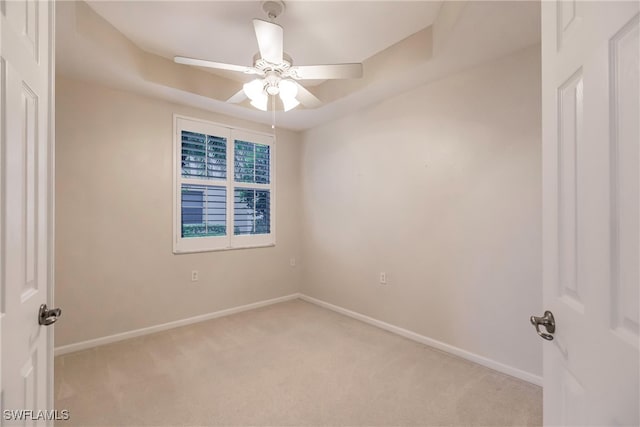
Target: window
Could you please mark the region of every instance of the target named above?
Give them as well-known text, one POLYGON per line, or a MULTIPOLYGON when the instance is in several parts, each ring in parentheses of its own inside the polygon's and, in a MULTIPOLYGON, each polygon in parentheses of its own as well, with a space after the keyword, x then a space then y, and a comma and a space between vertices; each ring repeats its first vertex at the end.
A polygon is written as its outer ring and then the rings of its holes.
POLYGON ((174 252, 179 253, 251 247, 275 245, 274 202, 274 145, 272 136, 237 129, 175 115, 174 156, 174 252))

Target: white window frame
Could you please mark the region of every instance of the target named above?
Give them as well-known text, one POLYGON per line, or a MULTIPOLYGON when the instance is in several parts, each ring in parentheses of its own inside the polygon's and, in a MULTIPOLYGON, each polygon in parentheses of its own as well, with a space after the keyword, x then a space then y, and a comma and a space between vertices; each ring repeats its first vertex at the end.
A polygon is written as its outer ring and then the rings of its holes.
POLYGON ((276 240, 276 198, 275 139, 273 135, 228 126, 200 119, 174 114, 173 151, 173 253, 177 254, 275 246, 276 240), (181 189, 183 184, 226 187, 226 236, 218 236, 182 238, 182 230, 181 217, 182 206, 181 189), (223 137, 226 138, 227 170, 226 179, 209 179, 186 178, 182 177, 181 161, 182 157, 182 130, 223 137), (235 235, 234 219, 235 199, 235 188, 245 188, 263 190, 270 190, 270 233, 266 234, 244 235, 235 235), (235 140, 240 140, 269 146, 269 184, 235 182, 235 140))

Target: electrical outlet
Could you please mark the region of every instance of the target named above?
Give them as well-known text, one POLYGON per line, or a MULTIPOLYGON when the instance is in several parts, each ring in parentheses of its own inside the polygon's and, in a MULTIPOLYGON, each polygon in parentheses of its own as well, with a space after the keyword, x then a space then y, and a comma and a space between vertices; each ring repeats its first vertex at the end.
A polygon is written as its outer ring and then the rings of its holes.
POLYGON ((386 272, 380 272, 379 280, 380 284, 387 284, 387 277, 386 272))
POLYGON ((295 267, 296 265, 296 259, 292 257, 291 259, 290 257, 290 265, 291 267, 295 267))
POLYGON ((196 270, 192 270, 191 275, 191 281, 193 281, 194 282, 199 280, 199 272, 196 270))

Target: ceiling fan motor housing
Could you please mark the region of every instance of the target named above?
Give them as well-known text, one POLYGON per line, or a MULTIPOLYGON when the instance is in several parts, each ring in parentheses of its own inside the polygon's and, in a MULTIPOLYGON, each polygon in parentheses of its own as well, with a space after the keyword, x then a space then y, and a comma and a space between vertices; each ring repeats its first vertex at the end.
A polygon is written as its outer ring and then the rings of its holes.
POLYGON ((266 73, 265 82, 265 89, 269 95, 277 95, 280 91, 279 87, 279 83, 281 78, 278 72, 274 71, 270 71, 266 73))
POLYGON ((265 73, 269 71, 277 71, 281 73, 285 72, 292 66, 293 62, 292 58, 287 54, 283 52, 283 58, 282 62, 278 64, 274 64, 267 61, 261 58, 260 53, 256 53, 253 58, 254 69, 255 68, 261 72, 265 73))

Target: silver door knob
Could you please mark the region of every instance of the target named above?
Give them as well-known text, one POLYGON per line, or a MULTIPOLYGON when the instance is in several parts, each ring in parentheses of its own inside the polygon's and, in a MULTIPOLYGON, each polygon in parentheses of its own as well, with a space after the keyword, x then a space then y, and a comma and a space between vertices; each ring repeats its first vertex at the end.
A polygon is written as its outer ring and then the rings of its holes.
POLYGON ((40 325, 48 326, 56 322, 61 315, 61 308, 48 309, 47 304, 42 304, 39 309, 38 320, 40 325))
POLYGON ((546 340, 553 340, 553 333, 555 333, 555 320, 553 314, 549 311, 545 311, 544 316, 540 317, 535 316, 531 316, 530 319, 531 324, 534 325, 535 329, 539 336, 546 340), (545 327, 547 333, 541 331, 540 328, 541 325, 545 327))

